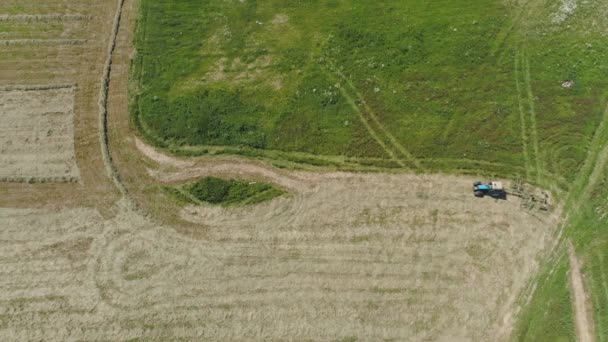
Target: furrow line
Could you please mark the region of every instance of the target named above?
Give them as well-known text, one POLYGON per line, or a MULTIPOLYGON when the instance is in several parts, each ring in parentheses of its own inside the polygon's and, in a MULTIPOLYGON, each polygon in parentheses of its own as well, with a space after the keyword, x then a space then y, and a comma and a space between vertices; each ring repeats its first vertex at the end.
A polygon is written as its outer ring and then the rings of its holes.
MULTIPOLYGON (((339 86, 339 90, 341 94, 344 98, 357 114, 359 118, 372 138, 376 141, 389 156, 393 160, 400 166, 407 169, 407 166, 397 155, 380 137, 376 130, 372 127, 370 123, 361 110, 352 96, 350 96, 343 86, 339 86)), ((335 80, 331 72, 324 68, 323 69, 330 79, 335 80)), ((335 69, 332 64, 332 69, 335 69)))
POLYGON ((355 94, 359 101, 363 104, 365 111, 371 119, 377 126, 380 130, 383 135, 387 137, 393 147, 394 148, 410 162, 415 165, 416 169, 422 170, 423 168, 420 162, 407 150, 400 144, 397 140, 386 128, 380 121, 375 113, 372 109, 367 103, 362 95, 356 88, 352 82, 340 71, 337 68, 333 67, 337 75, 346 82, 346 83, 351 89, 355 94))
POLYGON ((529 59, 526 53, 525 48, 522 55, 524 66, 524 80, 526 87, 527 99, 528 99, 530 126, 530 133, 532 141, 536 171, 536 180, 538 184, 541 184, 541 180, 542 170, 540 158, 538 138, 538 133, 536 117, 536 113, 534 101, 534 96, 532 90, 530 70, 529 59))
POLYGON ((522 141, 523 149, 524 162, 526 171, 526 178, 529 179, 531 178, 531 172, 530 159, 528 151, 528 142, 527 127, 523 102, 521 91, 520 78, 520 53, 518 49, 515 58, 515 79, 518 102, 519 116, 520 120, 522 141))

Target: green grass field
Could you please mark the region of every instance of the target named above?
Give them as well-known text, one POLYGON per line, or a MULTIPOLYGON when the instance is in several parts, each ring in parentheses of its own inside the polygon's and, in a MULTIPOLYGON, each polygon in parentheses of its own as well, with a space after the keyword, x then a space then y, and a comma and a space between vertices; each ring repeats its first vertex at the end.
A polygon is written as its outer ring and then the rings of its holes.
POLYGON ((324 156, 356 164, 447 171, 459 169, 512 176, 518 174, 532 182, 546 184, 550 181, 565 188, 584 158, 589 140, 600 119, 605 98, 602 89, 606 82, 608 46, 602 33, 555 24, 550 17, 555 6, 520 8, 497 0, 403 1, 364 2, 360 1, 204 1, 181 0, 166 2, 142 0, 136 40, 137 55, 133 65, 133 118, 142 131, 155 145, 202 152, 212 149, 273 158, 296 152, 307 154, 305 162, 322 163, 324 156), (563 80, 576 81, 570 89, 561 87, 563 80))

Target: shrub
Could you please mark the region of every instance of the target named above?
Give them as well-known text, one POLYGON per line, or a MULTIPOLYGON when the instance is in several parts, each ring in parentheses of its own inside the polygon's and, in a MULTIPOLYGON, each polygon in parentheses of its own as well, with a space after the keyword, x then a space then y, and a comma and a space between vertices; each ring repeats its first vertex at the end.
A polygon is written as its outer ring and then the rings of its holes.
POLYGON ((186 190, 198 200, 214 204, 222 204, 226 205, 237 204, 249 204, 262 202, 283 194, 283 191, 267 183, 250 182, 242 180, 227 180, 215 177, 206 177, 193 184, 186 186, 186 190))
POLYGON ((194 196, 200 200, 215 204, 224 202, 229 192, 231 186, 230 181, 227 181, 220 178, 212 177, 206 177, 193 185, 190 189, 190 191, 194 196))

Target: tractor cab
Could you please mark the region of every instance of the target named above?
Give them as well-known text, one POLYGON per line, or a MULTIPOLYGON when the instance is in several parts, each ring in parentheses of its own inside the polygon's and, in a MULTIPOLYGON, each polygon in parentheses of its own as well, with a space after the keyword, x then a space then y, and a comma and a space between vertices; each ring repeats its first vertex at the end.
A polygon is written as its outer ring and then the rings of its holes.
POLYGON ((483 183, 481 182, 477 182, 473 183, 473 191, 475 196, 481 198, 485 196, 489 196, 493 198, 502 199, 506 199, 506 192, 501 182, 494 181, 492 182, 483 183))

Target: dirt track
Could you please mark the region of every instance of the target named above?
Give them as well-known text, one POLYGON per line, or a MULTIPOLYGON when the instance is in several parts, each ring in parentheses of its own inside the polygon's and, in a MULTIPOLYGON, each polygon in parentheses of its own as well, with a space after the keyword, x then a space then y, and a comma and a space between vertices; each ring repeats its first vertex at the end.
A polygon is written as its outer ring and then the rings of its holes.
POLYGON ((580 342, 593 342, 594 340, 592 314, 588 307, 588 301, 584 287, 582 274, 579 262, 574 248, 570 240, 568 243, 568 251, 570 263, 570 283, 574 309, 575 321, 577 335, 580 342))

